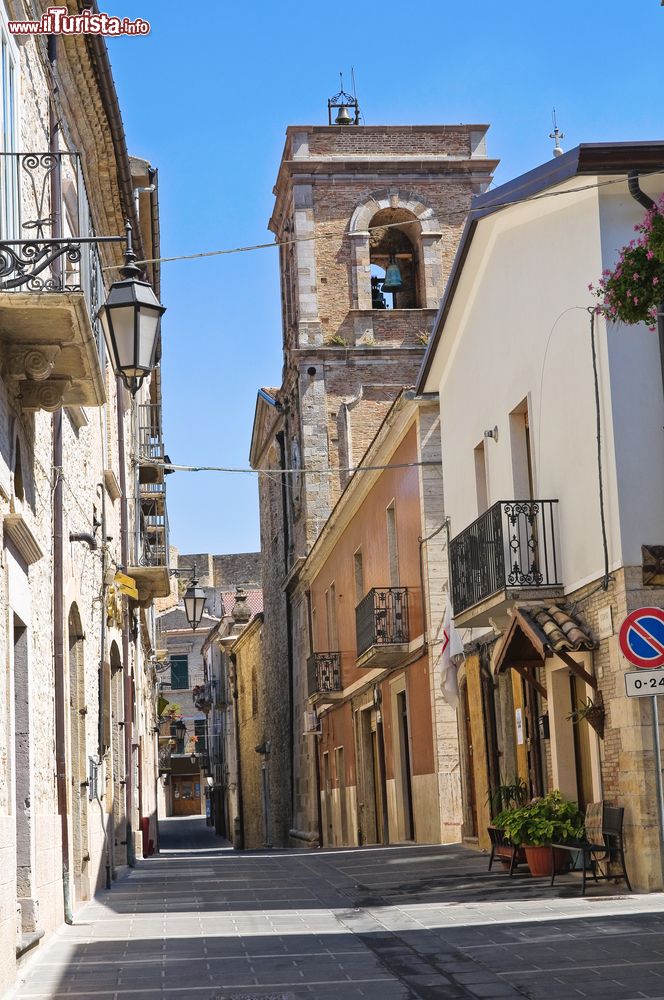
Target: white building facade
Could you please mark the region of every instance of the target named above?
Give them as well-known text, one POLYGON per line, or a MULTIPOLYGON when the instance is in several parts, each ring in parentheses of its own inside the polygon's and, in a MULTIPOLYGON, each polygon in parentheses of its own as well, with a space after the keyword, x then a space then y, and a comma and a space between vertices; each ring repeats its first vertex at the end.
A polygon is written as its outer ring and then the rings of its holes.
POLYGON ((465 838, 483 845, 486 815, 479 791, 521 775, 534 794, 555 787, 581 804, 602 800, 624 808, 628 864, 633 883, 643 889, 662 888, 650 702, 626 698, 623 674, 630 667, 619 650, 618 633, 626 614, 639 606, 662 605, 664 593, 647 567, 647 551, 664 544, 664 401, 659 336, 644 327, 610 323, 589 311, 597 303, 589 289, 630 240, 645 210, 630 193, 628 175, 641 175, 642 190, 655 200, 663 190, 664 143, 584 145, 474 201, 419 378, 419 391, 439 391, 446 513, 449 517, 451 589, 456 624, 481 650, 492 709, 465 693, 462 667, 459 725, 464 764, 465 838), (603 734, 577 714, 590 701, 602 711, 603 734), (492 744, 480 765, 469 760, 482 728, 492 744), (596 355, 595 382, 591 321, 596 355))

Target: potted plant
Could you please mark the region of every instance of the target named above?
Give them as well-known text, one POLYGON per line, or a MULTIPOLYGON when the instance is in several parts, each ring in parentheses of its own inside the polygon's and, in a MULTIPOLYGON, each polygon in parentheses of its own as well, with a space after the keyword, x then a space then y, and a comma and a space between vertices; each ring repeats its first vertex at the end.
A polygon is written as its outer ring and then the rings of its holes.
MULTIPOLYGON (((503 831, 510 842, 524 848, 529 869, 533 876, 551 876, 552 853, 550 845, 581 840, 584 830, 583 817, 576 803, 565 800, 557 789, 542 797, 536 798, 526 805, 506 809, 495 818, 494 825, 503 831)), ((570 861, 569 853, 565 851, 556 852, 554 847, 553 858, 556 872, 568 870, 570 861)))
MULTIPOLYGON (((487 799, 492 815, 500 814, 504 811, 526 805, 528 798, 528 789, 524 780, 516 774, 512 781, 501 784, 490 791, 487 799)), ((490 868, 494 858, 499 861, 503 868, 511 870, 517 865, 526 863, 525 853, 522 847, 517 847, 515 855, 513 844, 509 843, 503 831, 498 829, 493 821, 487 829, 492 846, 490 868)))

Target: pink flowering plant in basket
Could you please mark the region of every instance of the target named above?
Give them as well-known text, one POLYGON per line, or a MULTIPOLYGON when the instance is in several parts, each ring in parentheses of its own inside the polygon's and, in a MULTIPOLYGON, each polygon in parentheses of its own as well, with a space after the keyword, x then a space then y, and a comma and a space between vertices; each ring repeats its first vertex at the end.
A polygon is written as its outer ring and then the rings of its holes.
POLYGON ((639 236, 621 249, 617 263, 613 269, 605 269, 597 285, 589 284, 589 289, 600 301, 595 311, 611 320, 632 324, 646 322, 651 330, 655 330, 659 304, 664 298, 664 195, 634 228, 639 236))
POLYGON ((664 194, 659 200, 646 214, 642 223, 635 227, 636 231, 640 232, 648 249, 654 255, 654 259, 664 264, 664 194))

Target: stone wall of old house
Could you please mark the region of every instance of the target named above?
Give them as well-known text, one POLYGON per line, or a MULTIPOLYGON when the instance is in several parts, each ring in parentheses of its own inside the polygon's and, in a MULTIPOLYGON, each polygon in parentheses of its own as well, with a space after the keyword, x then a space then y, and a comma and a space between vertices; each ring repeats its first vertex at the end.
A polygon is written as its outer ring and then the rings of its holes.
MULTIPOLYGON (((120 502, 111 486, 121 481, 117 435, 117 406, 125 411, 126 480, 132 484, 130 397, 116 392, 116 380, 107 359, 99 358, 106 395, 105 405, 63 409, 56 417, 45 410, 28 410, 12 375, 14 356, 3 335, 0 389, 0 810, 0 994, 9 990, 16 975, 16 950, 43 940, 65 920, 61 823, 57 798, 54 651, 54 494, 62 491, 64 555, 64 634, 63 700, 66 718, 65 775, 69 840, 70 904, 73 912, 103 884, 127 863, 124 742, 132 707, 124 704, 123 669, 134 674, 137 724, 131 739, 142 747, 142 812, 154 826, 154 677, 147 661, 152 652, 137 620, 136 639, 129 642, 129 663, 122 663, 122 620, 136 615, 126 598, 117 597, 117 619, 107 623, 102 650, 102 621, 107 622, 108 572, 121 563, 120 502), (63 459, 56 469, 53 459, 53 429, 61 414, 63 459), (105 700, 100 748, 100 669, 105 700), (101 508, 105 506, 107 542, 101 534, 101 508), (70 540, 70 533, 88 535, 88 540, 70 540), (96 788, 86 782, 96 772, 96 788)), ((118 187, 116 154, 99 89, 81 39, 59 43, 57 89, 50 84, 45 38, 29 38, 18 48, 8 39, 8 56, 15 58, 19 77, 17 150, 45 154, 49 147, 49 99, 56 100, 60 150, 83 153, 87 192, 96 233, 121 234, 125 212, 118 187)), ((12 293, 2 292, 4 316, 12 315, 12 293)), ((142 845, 136 809, 132 825, 139 854, 142 845)), ((101 251, 106 263, 116 260, 116 249, 101 251)), ((8 7, 18 6, 11 0, 0 5, 0 25, 8 7)), ((62 175, 66 186, 75 176, 65 164, 62 175)))
MULTIPOLYGON (((602 797, 611 804, 625 807, 625 840, 628 870, 633 886, 643 891, 661 889, 662 883, 659 824, 658 816, 651 698, 626 698, 624 672, 635 669, 620 652, 618 637, 621 625, 627 615, 638 607, 662 606, 662 590, 658 587, 643 587, 641 566, 623 568, 612 573, 608 589, 604 590, 597 580, 566 598, 599 642, 592 656, 595 673, 606 711, 604 740, 599 739, 602 797)), ((660 724, 660 739, 664 742, 664 725, 660 724)))
POLYGON ((258 752, 256 748, 264 745, 267 738, 265 693, 262 683, 262 616, 258 615, 248 626, 232 646, 238 685, 237 716, 239 729, 242 817, 245 849, 262 848, 271 844, 270 829, 266 829, 263 768, 270 768, 270 755, 258 752))
POLYGON ((208 553, 190 554, 178 554, 178 568, 182 570, 193 569, 195 564, 200 585, 220 590, 241 586, 260 589, 262 567, 260 551, 247 553, 215 554, 208 553))
MULTIPOLYGON (((264 694, 265 732, 272 745, 269 775, 272 810, 272 838, 274 846, 287 846, 289 829, 292 821, 292 756, 290 743, 292 708, 287 598, 282 586, 287 567, 288 523, 284 521, 283 494, 279 476, 259 476, 259 498, 264 617, 262 632, 261 688, 264 694)), ((279 449, 271 446, 261 458, 260 465, 266 468, 279 468, 279 449)))

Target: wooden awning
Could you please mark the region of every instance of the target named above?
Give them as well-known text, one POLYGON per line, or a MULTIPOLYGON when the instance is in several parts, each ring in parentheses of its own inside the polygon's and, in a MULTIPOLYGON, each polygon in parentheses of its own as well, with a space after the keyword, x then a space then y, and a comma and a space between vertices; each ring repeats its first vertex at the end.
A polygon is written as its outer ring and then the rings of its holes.
POLYGON ((545 606, 517 606, 512 613, 512 621, 499 646, 494 662, 494 672, 497 674, 513 668, 546 697, 546 692, 534 679, 530 671, 555 654, 576 674, 593 688, 597 690, 597 680, 570 654, 580 651, 589 651, 597 647, 597 643, 583 624, 558 605, 545 606))

